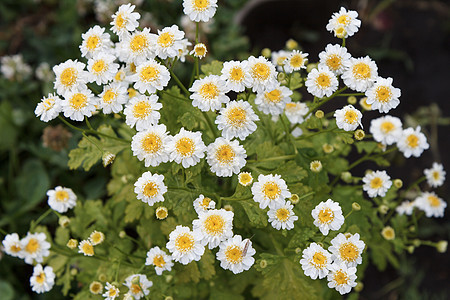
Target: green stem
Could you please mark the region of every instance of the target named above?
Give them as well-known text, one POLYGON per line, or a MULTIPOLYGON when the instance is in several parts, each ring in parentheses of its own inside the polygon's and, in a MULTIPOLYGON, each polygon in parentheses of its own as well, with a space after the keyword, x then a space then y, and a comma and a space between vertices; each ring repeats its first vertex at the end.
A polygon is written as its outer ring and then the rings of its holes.
POLYGON ((296 154, 291 154, 293 155, 286 155, 282 156, 274 157, 265 158, 260 160, 247 160, 247 163, 257 163, 269 161, 283 160, 287 160, 292 159, 296 157, 296 154))
POLYGON ((103 149, 95 142, 91 139, 83 132, 82 135, 92 144, 103 154, 103 149))
POLYGON ((158 92, 166 95, 170 97, 178 100, 187 101, 188 99, 182 97, 176 96, 172 94, 162 90, 158 92))
MULTIPOLYGON (((313 112, 326 103, 332 99, 340 94, 347 89, 349 88, 347 87, 343 87, 335 92, 329 97, 324 98, 319 101, 319 103, 309 110, 307 114, 305 115, 304 119, 308 119, 306 118, 313 112)), ((317 101, 312 102, 314 103, 317 101)), ((315 99, 316 100, 316 96, 315 99)))
POLYGON ((91 125, 89 121, 87 116, 85 116, 85 121, 87 125, 90 130, 95 131, 91 125))
POLYGON ((346 39, 344 37, 342 40, 342 47, 345 47, 346 43, 346 39))
POLYGON ((228 201, 243 201, 253 199, 252 195, 251 197, 246 196, 248 197, 237 198, 227 197, 220 197, 221 200, 228 201))
POLYGON ((119 260, 118 263, 115 275, 115 282, 118 282, 118 278, 120 267, 121 260, 119 260))
POLYGON ((4 230, 0 228, 0 233, 6 236, 8 233, 4 230))
POLYGON ((390 149, 376 155, 370 156, 370 154, 367 154, 359 159, 353 163, 348 167, 347 171, 350 170, 361 163, 368 160, 372 160, 376 158, 387 154, 396 150, 396 147, 395 147, 390 148, 390 149))
POLYGON ((158 62, 159 62, 165 66, 169 71, 171 75, 171 78, 173 78, 177 84, 186 95, 187 96, 189 97, 190 95, 190 93, 183 84, 173 71, 171 70, 163 60, 159 59, 158 58, 158 62))
POLYGON ((34 232, 35 228, 39 225, 42 220, 50 214, 50 213, 54 210, 50 208, 40 216, 32 226, 30 229, 30 232, 34 232))
POLYGON ((364 93, 349 93, 345 94, 340 94, 337 96, 361 96, 366 94, 364 93))
POLYGON ((213 124, 208 114, 206 113, 208 112, 202 111, 202 113, 205 119, 207 124, 211 131, 214 138, 215 140, 218 136, 218 135, 214 126, 213 125, 213 124))
POLYGON ((346 219, 352 214, 354 210, 353 209, 343 218, 346 219))
POLYGON ((313 191, 311 192, 310 192, 300 197, 299 196, 299 200, 303 199, 311 195, 315 194, 315 192, 313 191))

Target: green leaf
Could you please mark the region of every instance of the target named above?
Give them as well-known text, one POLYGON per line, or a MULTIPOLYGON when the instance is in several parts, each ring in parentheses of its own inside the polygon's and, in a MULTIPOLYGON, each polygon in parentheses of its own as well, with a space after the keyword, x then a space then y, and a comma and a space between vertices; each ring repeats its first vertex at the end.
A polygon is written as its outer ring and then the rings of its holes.
POLYGON ((248 200, 250 201, 239 201, 239 203, 243 208, 247 215, 250 222, 250 225, 257 228, 262 228, 266 227, 268 223, 267 219, 268 219, 267 215, 265 211, 259 208, 258 203, 252 200, 248 200))
POLYGON ((290 89, 293 91, 303 86, 303 80, 301 76, 300 72, 293 72, 290 79, 290 89))
POLYGON ((179 122, 181 122, 182 126, 189 130, 192 130, 199 125, 198 119, 199 117, 199 115, 194 113, 195 112, 186 112, 179 118, 179 122))
POLYGON ((357 141, 359 142, 355 143, 355 146, 359 154, 360 153, 365 152, 369 154, 373 152, 378 152, 377 149, 379 149, 378 147, 378 143, 373 141, 357 141))
POLYGON ((281 164, 278 168, 273 171, 274 175, 275 174, 281 175, 282 179, 284 179, 287 184, 300 182, 301 180, 307 176, 308 172, 301 167, 296 164, 294 160, 290 160, 281 164))
POLYGON ((27 207, 32 207, 42 200, 45 196, 47 191, 50 187, 50 180, 42 162, 36 159, 30 159, 25 162, 22 168, 20 175, 16 178, 16 185, 17 191, 20 197, 25 200, 25 204, 23 203, 21 204, 27 207))
POLYGON ((176 277, 179 283, 187 283, 193 281, 191 282, 198 283, 200 280, 200 272, 198 267, 197 262, 194 261, 184 266, 180 266, 181 270, 182 271, 177 271, 177 273, 176 277))
POLYGON ((69 160, 68 165, 70 169, 74 170, 81 166, 87 171, 102 158, 102 152, 96 147, 100 145, 100 140, 92 136, 88 136, 89 140, 85 137, 82 138, 78 144, 78 148, 71 150, 69 154, 69 160), (94 142, 97 146, 93 145, 94 142))
POLYGON ((2 295, 2 300, 10 300, 14 299, 15 295, 14 289, 13 288, 9 282, 1 280, 0 283, 0 295, 2 295))
POLYGON ((149 204, 144 203, 140 200, 133 198, 134 199, 130 199, 130 201, 126 208, 125 212, 124 221, 127 223, 129 223, 140 218, 143 212, 144 208, 144 206, 149 204))
POLYGON ((218 60, 214 60, 209 64, 205 64, 201 65, 201 71, 206 75, 221 75, 221 73, 223 66, 223 62, 217 61, 218 60))
POLYGON ((200 269, 201 278, 206 279, 204 280, 209 280, 215 276, 216 272, 214 266, 215 261, 215 257, 211 252, 209 249, 205 249, 205 251, 201 259, 198 263, 199 271, 200 269))

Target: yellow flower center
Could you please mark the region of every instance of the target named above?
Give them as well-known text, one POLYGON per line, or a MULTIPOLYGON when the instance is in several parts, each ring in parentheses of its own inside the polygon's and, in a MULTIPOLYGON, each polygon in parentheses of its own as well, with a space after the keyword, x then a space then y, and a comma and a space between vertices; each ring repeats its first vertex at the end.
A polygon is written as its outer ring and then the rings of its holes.
POLYGON ((88 38, 86 42, 86 47, 90 50, 92 51, 93 50, 97 47, 100 40, 100 39, 97 35, 93 35, 89 37, 88 38))
POLYGON ((39 273, 36 277, 36 281, 37 283, 42 285, 44 282, 46 277, 44 272, 39 273))
POLYGON ((264 184, 263 188, 263 192, 265 196, 271 200, 273 200, 279 197, 281 193, 281 190, 279 186, 274 182, 268 182, 264 184))
POLYGON ((144 119, 147 115, 151 113, 152 109, 150 104, 144 101, 140 101, 135 104, 133 108, 133 114, 135 118, 140 119, 144 119))
POLYGON ((61 84, 67 87, 69 87, 76 83, 78 73, 77 72, 75 68, 71 67, 70 67, 68 68, 67 68, 61 73, 60 78, 61 84))
POLYGON ((163 256, 161 255, 156 255, 153 259, 153 266, 154 264, 157 268, 158 267, 162 268, 166 263, 164 260, 163 256))
POLYGON ((160 208, 162 209, 157 209, 156 213, 157 217, 157 218, 161 219, 165 219, 168 215, 168 213, 167 209, 160 208))
POLYGON ((324 224, 328 224, 332 222, 334 218, 334 214, 332 210, 328 208, 325 208, 320 211, 318 215, 318 220, 319 218, 320 223, 324 224))
POLYGON ((347 110, 344 115, 344 120, 349 124, 353 124, 358 121, 358 116, 356 112, 357 111, 351 110, 347 110))
POLYGON ((87 96, 81 93, 75 93, 69 101, 71 106, 74 110, 79 110, 87 106, 87 100, 88 100, 87 96))
POLYGON ((242 68, 238 67, 235 67, 231 69, 229 75, 230 73, 230 79, 233 81, 239 82, 243 80, 244 76, 244 72, 243 72, 242 68))
POLYGON ((199 57, 200 57, 204 56, 206 52, 206 48, 202 45, 196 45, 194 48, 195 55, 199 57))
POLYGON ((339 38, 343 38, 345 37, 347 33, 344 27, 337 27, 339 28, 335 29, 335 35, 339 38))
POLYGON ((136 90, 132 88, 129 88, 127 89, 128 95, 130 99, 136 96, 137 95, 137 91, 136 90))
POLYGON ((432 177, 436 180, 438 180, 440 177, 440 173, 438 171, 434 171, 432 174, 432 177))
POLYGON ((388 121, 384 121, 381 125, 381 130, 386 134, 390 132, 395 129, 395 125, 392 122, 388 121))
POLYGON ((253 77, 259 80, 265 80, 269 78, 270 74, 270 69, 268 65, 264 63, 256 63, 252 68, 251 70, 252 76, 253 77))
POLYGON ((55 197, 57 202, 66 202, 68 200, 69 196, 68 192, 64 190, 60 190, 55 192, 55 197))
POLYGON ((322 73, 316 78, 316 83, 320 88, 324 89, 329 87, 331 83, 331 79, 329 75, 322 73))
POLYGON ((279 56, 277 59, 277 65, 282 66, 284 65, 284 61, 286 60, 287 56, 279 56))
POLYGON ((136 295, 140 293, 141 293, 142 290, 141 289, 139 285, 140 284, 137 284, 133 283, 133 285, 132 283, 130 289, 132 293, 132 294, 136 295))
POLYGON ((408 136, 406 140, 407 145, 411 148, 415 148, 418 147, 419 143, 419 138, 414 134, 412 134, 408 136))
POLYGON ((153 197, 158 194, 159 190, 157 185, 153 182, 148 182, 144 187, 143 192, 144 196, 149 197, 153 197))
POLYGON ((383 180, 379 177, 375 177, 375 178, 371 180, 370 185, 371 188, 374 189, 378 189, 382 187, 383 185, 383 180))
POLYGON ((340 246, 339 251, 342 260, 343 260, 346 262, 350 262, 354 261, 358 258, 359 254, 358 248, 352 243, 350 242, 346 242, 348 243, 344 243, 340 246))
POLYGON ((286 106, 286 110, 291 111, 293 111, 297 106, 297 104, 292 102, 291 103, 287 103, 286 106))
POLYGON ((434 207, 438 207, 440 206, 440 202, 438 198, 436 196, 430 195, 429 195, 427 199, 430 205, 430 206, 434 207))
POLYGON ((192 234, 188 233, 185 233, 180 235, 176 238, 175 245, 175 246, 179 252, 185 253, 191 251, 194 247, 195 242, 193 237, 192 234))
POLYGON ((210 235, 219 235, 223 233, 225 224, 225 221, 222 216, 218 215, 209 215, 205 220, 203 225, 206 232, 210 235))
POLYGON ((90 237, 91 241, 95 244, 97 244, 101 243, 104 239, 104 235, 100 232, 94 232, 90 237))
POLYGON ((337 21, 338 23, 343 25, 347 25, 350 21, 350 20, 349 16, 345 15, 343 15, 339 17, 338 16, 337 21))
POLYGON ((209 205, 211 201, 212 200, 208 197, 204 197, 201 203, 201 205, 204 209, 208 208, 209 205))
POLYGON ((250 174, 244 173, 242 174, 241 174, 239 179, 240 179, 241 184, 245 185, 251 182, 253 178, 252 177, 250 174))
POLYGON ((233 246, 228 246, 226 250, 225 249, 225 254, 226 260, 230 263, 236 264, 242 262, 243 258, 243 252, 240 247, 239 247, 235 245, 231 245, 233 246))
POLYGON ((85 243, 82 245, 82 249, 81 249, 83 253, 89 256, 95 255, 94 254, 94 250, 93 246, 89 243, 85 243))
POLYGON ((388 240, 391 240, 395 238, 395 231, 391 228, 384 228, 382 232, 383 237, 388 240))
POLYGON ((199 91, 199 94, 204 98, 210 99, 214 99, 218 97, 219 95, 219 91, 217 86, 213 83, 206 83, 202 85, 199 91))
POLYGON ((164 32, 158 37, 157 42, 161 47, 169 47, 173 45, 174 41, 174 36, 172 33, 168 32, 164 32))
POLYGON ((192 4, 194 9, 198 11, 203 11, 207 9, 210 3, 209 4, 209 0, 192 0, 192 4))
POLYGON ((336 284, 341 285, 348 284, 349 278, 346 273, 345 273, 340 270, 334 274, 334 282, 335 280, 336 284))
POLYGON ((384 103, 386 103, 390 101, 392 96, 392 93, 390 88, 386 86, 380 86, 375 90, 377 102, 378 101, 384 103))
POLYGON ((290 60, 290 65, 294 68, 299 68, 304 64, 304 60, 302 56, 299 54, 295 54, 290 60))
POLYGON ((233 160, 235 156, 235 152, 234 151, 230 145, 223 145, 219 147, 216 152, 216 158, 220 163, 225 164, 230 164, 233 160))
POLYGON ((269 101, 273 103, 279 103, 282 99, 282 94, 280 90, 279 89, 275 89, 270 92, 266 92, 265 94, 265 98, 269 101))
POLYGON ((324 256, 321 252, 316 252, 313 256, 312 258, 312 262, 316 268, 324 268, 327 262, 327 259, 325 255, 324 256))
POLYGON ((105 103, 109 103, 113 101, 117 96, 117 94, 111 90, 107 90, 104 94, 102 98, 105 103))
POLYGON ((54 105, 55 101, 53 98, 49 98, 42 101, 42 102, 45 110, 47 111, 51 109, 54 105))
POLYGON ((99 60, 97 61, 93 64, 92 69, 95 73, 100 73, 104 71, 105 71, 106 67, 106 64, 104 60, 99 60))
POLYGON ((342 65, 342 59, 339 55, 333 54, 328 56, 325 63, 329 69, 335 71, 339 69, 342 65))
POLYGON ((371 74, 371 70, 368 64, 361 62, 354 65, 352 70, 353 76, 357 79, 364 80, 370 78, 371 74))
POLYGON ((230 109, 227 114, 228 123, 229 123, 234 127, 242 127, 245 123, 247 119, 247 115, 246 111, 243 108, 237 107, 230 109))
POLYGON ((191 156, 193 155, 195 149, 195 145, 193 140, 191 138, 185 137, 180 139, 176 142, 176 143, 175 147, 178 153, 179 154, 184 157, 191 156))
POLYGON ((123 70, 119 70, 116 74, 114 78, 115 81, 122 81, 125 77, 125 72, 123 70))
POLYGON ((108 292, 109 297, 113 297, 117 295, 117 292, 115 288, 113 286, 108 292))
POLYGON ((155 81, 159 76, 160 71, 153 66, 147 66, 142 69, 140 73, 140 79, 145 82, 148 82, 155 81))
POLYGON ((134 52, 141 52, 145 49, 144 48, 148 47, 148 43, 149 45, 147 38, 142 34, 137 34, 139 35, 135 35, 131 40, 130 45, 130 49, 134 52))
POLYGON ((103 287, 100 282, 94 282, 90 285, 90 289, 91 293, 98 294, 102 291, 103 287))
POLYGON ((142 147, 146 153, 154 154, 160 150, 162 146, 162 141, 159 135, 158 135, 154 133, 150 133, 146 135, 146 136, 142 141, 142 147))
POLYGON ((276 211, 276 216, 278 220, 284 222, 288 220, 290 214, 288 209, 284 208, 281 208, 276 211))
POLYGON ((126 19, 125 20, 122 13, 120 13, 116 16, 115 23, 116 27, 118 27, 120 29, 124 27, 125 27, 126 19))
POLYGON ((22 250, 20 246, 16 244, 14 244, 10 247, 10 251, 14 253, 20 252, 22 250))
POLYGON ((37 239, 33 238, 31 238, 25 247, 25 251, 32 254, 33 253, 37 251, 40 247, 39 241, 37 239))

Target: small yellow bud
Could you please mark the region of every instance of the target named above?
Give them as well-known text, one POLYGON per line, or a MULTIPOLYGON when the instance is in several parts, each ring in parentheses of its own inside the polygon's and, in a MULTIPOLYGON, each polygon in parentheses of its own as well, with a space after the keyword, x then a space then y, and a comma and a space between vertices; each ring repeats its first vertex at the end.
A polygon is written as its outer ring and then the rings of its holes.
POLYGON ((283 81, 286 79, 286 74, 282 72, 278 73, 278 78, 277 76, 278 81, 282 82, 283 81))
POLYGON ((421 245, 421 241, 418 239, 414 239, 412 242, 415 247, 419 247, 421 245))
POLYGON ((354 96, 349 96, 347 99, 347 101, 348 103, 353 105, 356 104, 357 100, 358 99, 354 96))
POLYGON ((359 129, 355 131, 354 134, 355 139, 359 140, 363 140, 365 136, 365 134, 363 130, 359 129))
POLYGON ((403 183, 401 179, 395 179, 393 182, 394 186, 398 189, 400 189, 403 185, 403 183))
POLYGON ((295 253, 298 254, 303 251, 302 250, 302 249, 298 247, 298 248, 295 249, 295 253))
POLYGON ((71 268, 70 271, 70 275, 72 276, 76 276, 78 273, 78 269, 74 268, 71 268))
POLYGON ((360 211, 361 209, 360 203, 359 205, 357 202, 353 202, 352 205, 352 209, 355 211, 360 211))
POLYGON ((119 237, 121 238, 125 238, 126 236, 126 232, 122 230, 122 231, 119 232, 119 237))
POLYGON ((136 90, 132 88, 128 88, 128 94, 130 99, 136 96, 137 95, 137 91, 136 90))
POLYGON ((70 219, 66 216, 61 216, 58 221, 59 225, 63 228, 65 228, 69 225, 70 221, 70 219))
POLYGON ((436 245, 436 248, 439 253, 445 253, 447 251, 448 241, 444 240, 439 241, 436 245))
POLYGON ((172 281, 173 277, 173 275, 166 275, 165 278, 166 283, 168 283, 172 281))
POLYGON ((356 292, 361 292, 363 290, 364 286, 364 285, 363 283, 358 281, 359 282, 355 282, 358 284, 354 287, 354 289, 356 292))
POLYGON ((292 50, 297 49, 299 45, 298 46, 298 42, 293 39, 289 39, 286 43, 286 47, 288 50, 292 50))
POLYGON ((364 98, 361 98, 359 103, 361 107, 365 110, 369 111, 372 110, 372 105, 367 103, 367 97, 362 97, 364 98))
POLYGON ((379 212, 384 215, 385 214, 387 213, 389 209, 388 206, 387 206, 383 204, 379 206, 378 209, 379 212))
POLYGON ((318 110, 315 112, 315 116, 319 119, 323 118, 324 116, 324 112, 322 110, 318 110))
POLYGON ((156 209, 155 214, 157 219, 162 220, 166 218, 167 218, 168 214, 168 209, 166 207, 162 206, 161 206, 156 209))
POLYGON ((90 284, 89 289, 92 294, 98 294, 102 293, 103 287, 103 286, 100 282, 96 281, 94 281, 90 284))
POLYGON ((412 254, 414 252, 415 248, 414 246, 409 246, 406 248, 409 253, 412 254))
POLYGON ((342 173, 341 174, 341 178, 344 182, 348 183, 351 182, 352 178, 352 174, 350 172, 346 171, 342 173))
POLYGON ((292 194, 290 200, 292 203, 293 204, 297 204, 299 201, 299 196, 296 194, 292 194))
POLYGON ((317 173, 321 171, 322 169, 322 165, 321 161, 317 160, 315 160, 310 163, 310 170, 313 172, 317 173))
POLYGON ((263 259, 263 260, 260 261, 260 267, 263 269, 267 267, 267 261, 263 259))
POLYGON ((336 28, 334 32, 336 36, 337 37, 343 39, 346 37, 347 33, 347 32, 344 27, 340 27, 336 28))
POLYGON ((410 232, 415 232, 416 230, 415 226, 413 225, 412 225, 408 228, 410 232))
POLYGON ((322 148, 324 152, 328 154, 333 152, 334 151, 334 147, 331 145, 326 143, 326 144, 323 145, 322 148))
POLYGON ((381 232, 381 235, 387 240, 393 240, 395 237, 395 232, 393 228, 389 226, 385 226, 381 232))
POLYGON ((102 282, 103 282, 107 281, 107 276, 103 273, 99 274, 99 275, 98 279, 102 282))
POLYGON ((173 297, 171 296, 167 296, 163 299, 166 300, 173 300, 173 297))
POLYGON ((78 245, 78 241, 74 239, 70 239, 67 243, 66 246, 71 249, 75 249, 78 245))
POLYGON ((91 234, 90 233, 89 239, 92 245, 96 245, 100 244, 105 240, 105 236, 102 232, 94 230, 91 234))
POLYGON ((223 208, 227 211, 229 211, 233 212, 233 207, 231 205, 227 204, 226 206, 225 204, 223 208))
POLYGON ((271 50, 268 48, 264 48, 264 50, 263 48, 261 52, 262 56, 263 56, 267 58, 270 58, 271 54, 271 50))

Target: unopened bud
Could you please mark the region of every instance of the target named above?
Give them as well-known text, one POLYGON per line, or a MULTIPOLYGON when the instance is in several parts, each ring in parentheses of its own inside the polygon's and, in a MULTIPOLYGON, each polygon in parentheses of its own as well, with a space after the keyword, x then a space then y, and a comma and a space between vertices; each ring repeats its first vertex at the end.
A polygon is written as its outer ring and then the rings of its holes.
POLYGON ((395 179, 393 182, 394 186, 398 189, 400 189, 403 185, 403 183, 401 179, 395 179))
POLYGON ((292 204, 297 204, 299 201, 299 196, 296 194, 292 194, 290 200, 292 204))
POLYGON ((61 216, 58 221, 59 225, 64 228, 66 228, 69 224, 70 223, 70 219, 66 216, 61 216))
POLYGON ((78 270, 76 268, 72 268, 71 270, 70 268, 70 275, 73 276, 77 275, 78 274, 78 270))
POLYGON ((393 240, 395 237, 395 232, 393 228, 389 226, 385 226, 381 232, 381 235, 387 240, 393 240))
POLYGON ((306 69, 307 73, 311 72, 311 70, 317 68, 318 64, 316 63, 310 63, 308 64, 306 69))
POLYGON ((361 209, 360 203, 359 205, 357 202, 353 202, 352 205, 352 209, 355 211, 360 211, 361 209))
POLYGON ((326 144, 323 145, 322 148, 324 152, 328 154, 334 151, 334 147, 331 145, 326 143, 326 144))
POLYGON ((447 250, 448 242, 446 240, 442 240, 440 241, 436 244, 436 248, 439 253, 445 253, 447 250))
POLYGON ((346 171, 342 173, 341 174, 341 178, 344 182, 348 183, 351 182, 352 178, 352 174, 350 172, 346 171))
POLYGON ((419 247, 421 245, 421 241, 418 239, 414 239, 412 242, 415 247, 419 247))
POLYGON ((286 43, 286 48, 289 50, 293 50, 298 48, 298 42, 293 39, 289 39, 286 43))
POLYGON ((227 211, 229 211, 233 212, 233 207, 231 205, 227 204, 226 206, 225 204, 223 208, 227 211))
POLYGON ((354 134, 355 139, 359 140, 363 140, 365 136, 365 134, 363 130, 359 129, 355 131, 354 134))
POLYGON ((385 214, 387 213, 389 209, 388 206, 387 206, 383 204, 379 206, 378 209, 379 212, 384 215, 385 214))
POLYGON ((75 249, 78 245, 78 241, 75 239, 71 239, 67 242, 66 246, 71 249, 75 249))
POLYGON ((319 119, 323 118, 324 116, 324 112, 322 110, 318 110, 315 112, 315 116, 319 119))
POLYGON ((168 283, 172 281, 173 277, 173 275, 166 275, 165 278, 166 283, 168 283))
POLYGON ((414 246, 409 246, 406 248, 409 253, 412 254, 414 252, 415 248, 414 246))
POLYGON ((281 72, 277 74, 279 75, 278 76, 277 78, 279 82, 280 80, 280 82, 285 80, 286 78, 286 74, 282 72, 281 72))
POLYGON ((302 249, 298 247, 298 248, 295 249, 295 253, 298 254, 303 251, 302 250, 302 249))
POLYGON ((122 231, 119 232, 119 237, 121 238, 125 238, 126 236, 126 232, 122 230, 122 231))
POLYGON ((310 163, 310 170, 313 172, 317 173, 321 171, 322 169, 322 165, 321 161, 317 160, 315 160, 310 163))
POLYGON ((355 282, 357 283, 355 287, 354 288, 355 291, 357 292, 361 292, 363 290, 364 286, 365 285, 361 282, 355 282))
POLYGON ((168 209, 166 207, 162 206, 161 206, 156 209, 155 214, 157 219, 162 220, 166 218, 167 218, 168 214, 168 209))
POLYGON ((263 260, 260 261, 260 267, 263 269, 267 267, 267 261, 263 259, 263 260))
POLYGON ((356 104, 357 100, 358 99, 354 96, 349 96, 347 99, 347 101, 348 103, 353 105, 356 104))
POLYGON ((264 48, 264 50, 263 48, 261 52, 262 56, 263 56, 267 58, 270 58, 271 54, 271 50, 268 48, 264 48))

